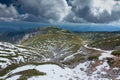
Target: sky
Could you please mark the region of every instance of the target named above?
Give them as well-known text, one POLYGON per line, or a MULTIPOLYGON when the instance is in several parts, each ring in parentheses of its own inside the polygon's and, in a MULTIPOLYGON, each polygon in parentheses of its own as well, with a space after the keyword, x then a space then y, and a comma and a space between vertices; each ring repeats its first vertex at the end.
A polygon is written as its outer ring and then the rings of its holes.
POLYGON ((22 21, 33 22, 50 23, 75 23, 79 24, 83 23, 104 24, 119 24, 120 22, 120 1, 118 0, 0 0, 0 21, 4 21, 8 22, 15 21, 22 21))

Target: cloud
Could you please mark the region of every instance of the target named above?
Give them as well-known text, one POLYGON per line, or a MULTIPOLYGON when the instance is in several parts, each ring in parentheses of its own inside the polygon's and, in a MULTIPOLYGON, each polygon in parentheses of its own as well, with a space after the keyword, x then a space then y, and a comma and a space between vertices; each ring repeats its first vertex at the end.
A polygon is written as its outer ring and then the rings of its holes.
POLYGON ((22 10, 28 14, 28 16, 25 20, 35 21, 48 22, 59 22, 63 21, 65 17, 69 14, 70 10, 70 8, 67 3, 66 0, 19 0, 20 5, 22 6, 22 10))
POLYGON ((11 4, 10 6, 5 5, 7 4, 1 4, 0 2, 0 21, 10 22, 13 21, 24 21, 28 16, 28 14, 19 14, 18 10, 15 8, 16 7, 11 4))
POLYGON ((66 18, 68 20, 70 16, 74 23, 75 22, 80 22, 80 24, 83 20, 83 22, 98 23, 108 23, 113 21, 118 20, 120 19, 120 14, 119 16, 120 12, 120 1, 110 0, 70 0, 69 2, 72 7, 72 13, 68 14, 71 15, 66 18), (72 14, 72 18, 71 16, 72 14))
POLYGON ((120 18, 119 20, 113 21, 107 24, 114 25, 120 25, 120 18))
POLYGON ((19 20, 23 21, 40 22, 47 22, 54 23, 62 22, 67 23, 65 22, 72 23, 107 23, 118 22, 120 19, 120 1, 118 0, 12 0, 14 5, 7 6, 2 4, 0 4, 0 20, 7 21, 7 20, 10 21, 19 20))
POLYGON ((113 0, 92 0, 92 5, 91 3, 90 9, 91 13, 95 16, 96 16, 100 17, 98 16, 106 11, 110 16, 112 12, 112 10, 116 2, 113 0))
POLYGON ((0 21, 10 21, 17 20, 18 14, 18 13, 14 6, 12 5, 11 4, 8 8, 5 4, 1 4, 0 2, 0 21))

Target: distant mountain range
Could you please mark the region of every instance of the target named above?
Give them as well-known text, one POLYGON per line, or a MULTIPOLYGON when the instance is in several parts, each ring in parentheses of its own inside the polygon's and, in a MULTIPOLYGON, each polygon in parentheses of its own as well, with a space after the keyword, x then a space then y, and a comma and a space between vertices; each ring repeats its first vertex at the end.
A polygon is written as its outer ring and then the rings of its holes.
POLYGON ((120 31, 120 26, 118 25, 111 25, 101 24, 103 25, 99 24, 86 24, 88 25, 84 24, 55 24, 41 23, 37 23, 23 22, 0 22, 0 32, 12 32, 25 31, 31 29, 43 27, 48 26, 58 26, 56 27, 60 28, 74 32, 109 32, 120 31))

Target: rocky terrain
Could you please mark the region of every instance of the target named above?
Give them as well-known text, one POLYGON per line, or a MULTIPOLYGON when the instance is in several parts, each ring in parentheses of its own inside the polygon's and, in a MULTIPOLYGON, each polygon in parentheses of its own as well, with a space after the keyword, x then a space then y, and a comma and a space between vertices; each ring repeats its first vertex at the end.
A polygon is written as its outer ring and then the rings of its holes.
MULTIPOLYGON (((98 40, 101 37, 94 39, 94 40, 82 35, 77 33, 73 33, 66 30, 61 29, 54 27, 50 27, 46 28, 41 28, 38 32, 33 35, 26 38, 21 40, 19 44, 13 44, 6 42, 0 42, 0 80, 120 80, 120 57, 119 38, 117 34, 114 38, 109 36, 104 36, 102 41, 98 40), (111 39, 111 41, 107 40, 111 39), (109 46, 106 45, 109 44, 109 46), (112 44, 114 43, 115 45, 112 44)), ((97 38, 96 34, 94 37, 96 36, 97 38)))

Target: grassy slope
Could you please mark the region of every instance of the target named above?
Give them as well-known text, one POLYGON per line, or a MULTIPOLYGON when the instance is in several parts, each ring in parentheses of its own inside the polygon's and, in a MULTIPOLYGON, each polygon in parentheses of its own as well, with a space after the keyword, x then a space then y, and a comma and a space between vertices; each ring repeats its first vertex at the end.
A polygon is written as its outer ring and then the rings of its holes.
POLYGON ((116 36, 118 37, 113 37, 105 39, 99 40, 94 42, 89 45, 90 46, 103 49, 114 49, 119 47, 120 45, 120 36, 116 36))
POLYGON ((58 44, 58 46, 60 46, 64 44, 65 43, 72 46, 73 45, 75 45, 77 49, 78 45, 80 48, 82 39, 80 39, 80 37, 73 34, 67 34, 63 33, 61 34, 43 34, 35 36, 23 42, 22 41, 22 45, 30 47, 37 48, 38 48, 40 45, 42 49, 42 45, 43 46, 51 45, 52 46, 51 42, 52 43, 54 43, 53 46, 54 44, 58 44))
POLYGON ((46 28, 43 28, 39 30, 42 31, 46 32, 46 34, 39 34, 22 42, 22 45, 29 47, 35 48, 36 50, 37 51, 43 53, 45 54, 43 55, 47 55, 45 56, 52 54, 53 56, 53 53, 60 54, 64 54, 66 52, 74 53, 77 52, 82 45, 82 40, 79 36, 69 32, 69 31, 64 30, 54 27, 50 27, 46 28))
POLYGON ((83 47, 83 41, 81 37, 77 34, 70 33, 69 31, 61 29, 54 27, 49 27, 47 28, 43 28, 39 30, 47 33, 43 34, 39 34, 26 40, 21 43, 23 45, 26 47, 31 47, 35 49, 38 53, 44 55, 48 60, 49 58, 53 60, 49 60, 55 62, 59 63, 62 62, 63 62, 63 64, 66 64, 71 65, 73 61, 75 63, 80 62, 82 56, 80 55, 76 58, 75 56, 71 63, 69 61, 64 63, 63 60, 68 56, 73 55, 79 50, 82 45, 83 47))

